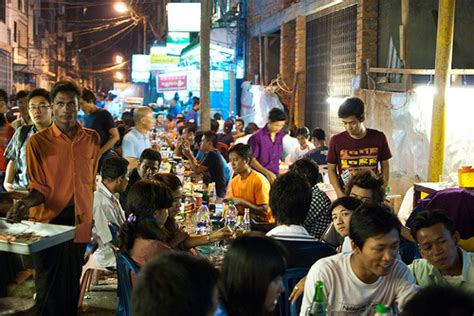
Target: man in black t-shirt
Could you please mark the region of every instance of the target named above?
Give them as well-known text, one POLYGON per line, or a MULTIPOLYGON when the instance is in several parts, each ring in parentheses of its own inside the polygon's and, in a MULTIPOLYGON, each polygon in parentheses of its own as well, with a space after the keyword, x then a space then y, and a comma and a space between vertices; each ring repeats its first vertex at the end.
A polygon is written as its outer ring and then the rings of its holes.
POLYGON ((118 130, 115 125, 112 115, 107 110, 99 108, 96 104, 96 98, 93 92, 87 89, 84 89, 82 95, 80 103, 82 109, 86 115, 84 117, 84 127, 93 129, 99 133, 100 137, 100 153, 101 158, 99 162, 99 172, 103 161, 109 157, 110 151, 113 147, 120 139, 118 130))
POLYGON ((189 146, 190 145, 185 145, 182 152, 189 160, 194 173, 203 175, 203 181, 207 184, 213 182, 216 184, 216 195, 221 198, 225 197, 226 189, 226 185, 224 168, 220 154, 217 149, 217 137, 215 132, 211 131, 208 131, 203 134, 202 143, 201 141, 200 151, 204 153, 204 157, 198 162, 194 156, 189 146))

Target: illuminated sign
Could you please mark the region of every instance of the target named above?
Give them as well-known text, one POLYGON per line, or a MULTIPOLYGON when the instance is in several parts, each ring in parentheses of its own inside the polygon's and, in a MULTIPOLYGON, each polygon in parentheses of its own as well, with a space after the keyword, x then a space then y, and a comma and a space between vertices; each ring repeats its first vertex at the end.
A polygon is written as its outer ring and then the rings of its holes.
MULTIPOLYGON (((224 80, 228 80, 228 73, 221 71, 217 71, 211 70, 210 75, 210 91, 216 92, 220 92, 224 91, 224 80)), ((196 70, 188 73, 187 78, 187 89, 191 91, 200 91, 200 71, 196 70)))
POLYGON ((158 47, 153 45, 150 50, 150 69, 155 71, 164 72, 171 68, 175 68, 179 64, 180 58, 175 56, 167 56, 167 47, 162 46, 158 47))
POLYGON ((183 49, 190 44, 190 37, 188 32, 168 32, 167 39, 166 48, 167 46, 167 54, 171 56, 180 56, 183 49))
POLYGON ((142 55, 134 54, 132 57, 132 69, 131 76, 132 82, 142 82, 146 83, 149 81, 150 73, 150 56, 148 55, 142 55))
POLYGON ((158 76, 157 85, 157 90, 161 92, 165 91, 169 91, 186 90, 187 88, 187 80, 186 75, 160 75, 158 76))
POLYGON ((175 32, 200 32, 201 10, 201 3, 168 3, 167 8, 168 18, 167 16, 168 24, 168 31, 175 32))

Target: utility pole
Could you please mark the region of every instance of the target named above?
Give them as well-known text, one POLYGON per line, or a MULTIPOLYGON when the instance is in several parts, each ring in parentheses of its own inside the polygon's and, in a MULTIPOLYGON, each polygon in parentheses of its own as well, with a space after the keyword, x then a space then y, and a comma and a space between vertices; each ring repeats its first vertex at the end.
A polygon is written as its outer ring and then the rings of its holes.
POLYGON ((438 182, 440 176, 443 172, 445 145, 446 107, 446 97, 447 91, 450 85, 450 76, 452 57, 454 29, 455 11, 455 0, 439 0, 439 8, 437 33, 434 86, 435 90, 433 104, 431 132, 429 162, 428 181, 433 182, 438 182))
POLYGON ((142 22, 143 20, 143 52, 144 56, 146 54, 147 36, 147 18, 148 17, 144 16, 142 22))
POLYGON ((201 19, 200 40, 201 50, 200 59, 201 57, 200 66, 200 122, 199 126, 200 130, 205 131, 210 129, 210 42, 211 20, 211 0, 201 0, 201 19))

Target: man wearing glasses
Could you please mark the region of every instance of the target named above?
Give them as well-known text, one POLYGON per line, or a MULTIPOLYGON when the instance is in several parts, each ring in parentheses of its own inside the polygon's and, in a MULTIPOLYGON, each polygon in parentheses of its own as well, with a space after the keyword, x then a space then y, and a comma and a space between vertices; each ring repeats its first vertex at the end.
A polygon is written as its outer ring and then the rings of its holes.
POLYGON ((7 166, 4 186, 7 192, 15 192, 27 195, 28 181, 26 159, 26 146, 27 142, 32 135, 49 127, 52 121, 52 113, 50 96, 47 90, 39 88, 30 92, 27 97, 27 109, 32 120, 33 124, 29 125, 20 126, 16 131, 5 150, 4 155, 9 161, 7 166))
POLYGON ((77 121, 79 106, 80 91, 73 81, 58 81, 51 90, 52 110, 56 121, 48 128, 32 136, 26 146, 27 171, 29 180, 29 193, 12 207, 7 215, 8 220, 19 221, 23 213, 29 209, 29 216, 39 222, 63 225, 76 226, 75 239, 33 254, 33 263, 35 270, 36 304, 38 315, 76 315, 80 289, 79 284, 86 244, 91 239, 93 199, 97 166, 99 158, 100 142, 99 135, 93 130, 83 128, 77 121))

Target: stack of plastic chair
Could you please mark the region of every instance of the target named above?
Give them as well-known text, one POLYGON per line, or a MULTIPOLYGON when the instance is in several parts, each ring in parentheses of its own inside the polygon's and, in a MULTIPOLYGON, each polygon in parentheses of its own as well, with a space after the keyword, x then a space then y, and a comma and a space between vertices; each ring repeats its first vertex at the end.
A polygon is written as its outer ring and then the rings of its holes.
POLYGON ((302 300, 302 295, 295 304, 290 304, 289 297, 294 287, 300 280, 302 278, 307 275, 309 268, 293 268, 291 269, 287 269, 283 278, 283 283, 285 287, 285 292, 279 297, 278 302, 278 306, 279 316, 298 316, 300 311, 302 300))
MULTIPOLYGON (((90 291, 91 287, 92 281, 98 279, 98 276, 101 271, 106 272, 110 270, 105 269, 98 264, 96 259, 95 252, 89 256, 89 260, 87 262, 83 267, 80 282, 80 292, 78 304, 78 308, 82 307, 83 302, 86 291, 90 291)), ((115 245, 116 237, 118 236, 119 226, 116 224, 109 222, 109 229, 112 235, 113 243, 115 245)), ((117 250, 114 248, 114 252, 117 250)))
POLYGON ((118 306, 116 316, 131 316, 131 295, 132 291, 131 274, 133 273, 138 274, 139 270, 138 266, 137 266, 129 256, 118 251, 116 254, 117 265, 118 283, 118 288, 117 292, 118 296, 118 306))

